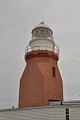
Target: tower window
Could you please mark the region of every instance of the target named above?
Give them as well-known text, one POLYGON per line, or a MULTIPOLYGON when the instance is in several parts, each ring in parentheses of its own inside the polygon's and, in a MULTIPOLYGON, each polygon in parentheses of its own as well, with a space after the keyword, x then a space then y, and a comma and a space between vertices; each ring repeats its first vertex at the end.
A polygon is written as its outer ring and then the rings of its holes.
POLYGON ((56 77, 56 71, 55 67, 52 67, 52 73, 53 77, 56 77))

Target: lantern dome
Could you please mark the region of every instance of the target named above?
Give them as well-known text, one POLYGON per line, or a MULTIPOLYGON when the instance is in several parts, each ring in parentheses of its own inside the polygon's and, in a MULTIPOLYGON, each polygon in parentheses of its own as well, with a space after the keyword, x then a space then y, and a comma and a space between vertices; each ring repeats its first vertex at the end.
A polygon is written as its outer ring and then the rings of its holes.
MULTIPOLYGON (((28 46, 31 50, 35 51, 36 50, 42 50, 55 51, 54 49, 56 48, 56 44, 55 44, 53 36, 53 31, 49 28, 51 27, 47 27, 49 26, 47 25, 42 21, 43 22, 39 22, 41 23, 37 25, 32 31, 32 38, 30 42, 29 41, 29 46, 28 46)), ((57 51, 59 51, 58 48, 57 51)))

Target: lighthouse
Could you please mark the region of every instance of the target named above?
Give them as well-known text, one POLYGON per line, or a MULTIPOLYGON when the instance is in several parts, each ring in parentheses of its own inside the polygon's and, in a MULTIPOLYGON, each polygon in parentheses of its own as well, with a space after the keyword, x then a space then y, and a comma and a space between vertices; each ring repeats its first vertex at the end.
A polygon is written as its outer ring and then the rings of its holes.
POLYGON ((43 22, 40 23, 40 24, 35 27, 32 31, 32 37, 27 47, 26 48, 25 57, 26 65, 20 80, 19 97, 19 108, 23 108, 30 107, 35 106, 33 107, 40 106, 48 106, 49 102, 52 101, 62 101, 63 99, 63 84, 61 75, 59 71, 58 65, 59 55, 59 49, 56 44, 54 40, 53 33, 53 31, 43 22))

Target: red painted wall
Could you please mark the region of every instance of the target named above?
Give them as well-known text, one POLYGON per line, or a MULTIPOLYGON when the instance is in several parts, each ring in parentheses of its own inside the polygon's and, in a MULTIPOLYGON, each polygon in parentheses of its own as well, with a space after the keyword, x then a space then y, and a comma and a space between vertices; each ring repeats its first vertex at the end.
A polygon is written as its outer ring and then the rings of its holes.
POLYGON ((20 83, 19 100, 19 108, 23 108, 31 106, 47 106, 49 102, 49 100, 63 100, 63 85, 62 80, 58 67, 57 63, 58 59, 58 57, 55 53, 47 51, 36 51, 28 53, 25 55, 25 59, 27 63, 27 64, 21 78, 20 83), (52 71, 53 66, 55 69, 55 78, 53 75, 53 69, 52 71))

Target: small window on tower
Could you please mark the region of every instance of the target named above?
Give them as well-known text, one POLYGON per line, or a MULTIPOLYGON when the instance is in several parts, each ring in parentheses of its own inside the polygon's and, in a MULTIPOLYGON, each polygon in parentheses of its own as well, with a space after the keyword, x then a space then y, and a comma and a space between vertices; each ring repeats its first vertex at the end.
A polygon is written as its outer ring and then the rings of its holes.
POLYGON ((52 73, 53 77, 56 77, 56 71, 55 67, 52 67, 52 73))

